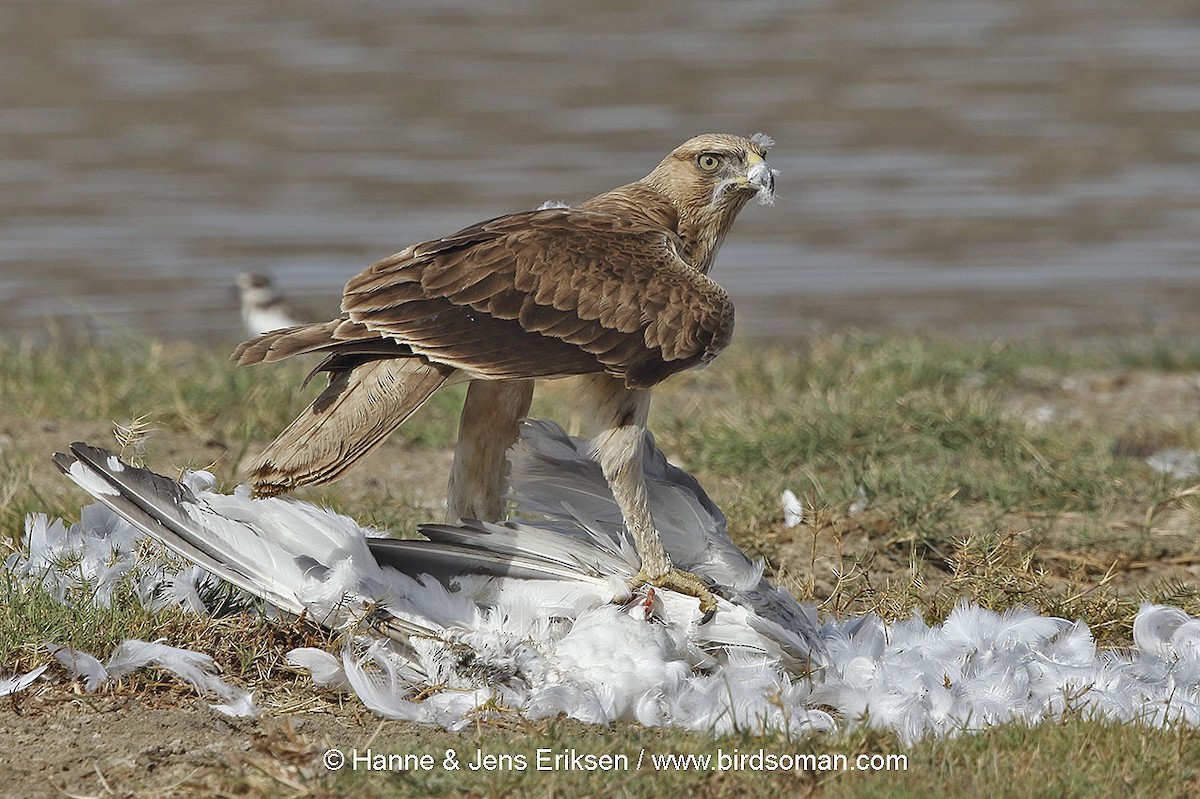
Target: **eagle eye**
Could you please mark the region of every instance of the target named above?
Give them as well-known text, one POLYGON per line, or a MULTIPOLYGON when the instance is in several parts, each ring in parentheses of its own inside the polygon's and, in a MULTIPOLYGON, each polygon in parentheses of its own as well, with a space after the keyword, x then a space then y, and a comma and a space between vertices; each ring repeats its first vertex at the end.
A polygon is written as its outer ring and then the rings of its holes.
POLYGON ((708 172, 713 172, 719 167, 722 161, 722 157, 718 154, 710 152, 705 152, 698 156, 696 161, 701 170, 708 172))

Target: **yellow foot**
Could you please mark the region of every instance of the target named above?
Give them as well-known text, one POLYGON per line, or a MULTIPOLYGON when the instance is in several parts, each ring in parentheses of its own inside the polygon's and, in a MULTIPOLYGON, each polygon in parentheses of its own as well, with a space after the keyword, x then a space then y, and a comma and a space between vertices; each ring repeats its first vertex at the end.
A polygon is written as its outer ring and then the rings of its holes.
POLYGON ((671 590, 697 598, 702 616, 699 623, 704 624, 710 621, 714 616, 717 606, 716 598, 705 581, 692 573, 673 568, 666 573, 651 577, 641 570, 630 581, 631 591, 646 584, 660 588, 671 590))

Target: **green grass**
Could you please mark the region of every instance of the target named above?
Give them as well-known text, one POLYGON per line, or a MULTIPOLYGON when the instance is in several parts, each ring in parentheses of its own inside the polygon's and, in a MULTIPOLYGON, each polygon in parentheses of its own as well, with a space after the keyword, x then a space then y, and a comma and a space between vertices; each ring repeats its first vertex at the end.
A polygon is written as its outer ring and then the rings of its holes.
MULTIPOLYGON (((1163 383, 1200 369, 1200 343, 1153 339, 1058 347, 1043 343, 1000 344, 841 334, 796 345, 737 347, 703 372, 680 375, 656 392, 651 424, 664 451, 694 472, 729 516, 731 534, 749 553, 766 558, 774 577, 827 611, 903 617, 916 610, 937 621, 964 595, 998 610, 1021 603, 1051 614, 1084 618, 1104 644, 1128 643, 1133 615, 1142 600, 1168 601, 1200 615, 1200 592, 1187 569, 1199 564, 1200 490, 1155 473, 1114 443, 1132 430, 1200 450, 1200 409, 1186 391, 1146 397, 1143 411, 1121 413, 1097 391, 1069 390, 1064 381, 1097 380, 1117 397, 1129 382, 1163 383), (789 530, 782 525, 779 492, 792 488, 812 510, 807 524, 789 530), (1046 401, 1061 411, 1045 422, 1033 419, 1028 410, 1046 401), (862 491, 869 507, 851 512, 862 491)), ((521 795, 866 796, 1089 796, 1112 786, 1131 796, 1195 795, 1200 787, 1200 734, 1071 720, 1030 729, 1015 725, 905 749, 891 736, 868 732, 793 741, 739 737, 726 739, 628 726, 601 729, 563 722, 487 727, 456 735, 389 723, 378 731, 375 748, 392 752, 484 748, 510 753, 575 747, 584 751, 716 753, 717 747, 848 754, 907 753, 908 771, 885 773, 490 773, 329 774, 268 754, 282 776, 265 779, 266 765, 213 767, 205 779, 231 794, 274 795, 287 780, 303 783, 294 795, 419 796, 445 792, 465 796, 521 795)), ((0 347, 0 540, 18 541, 26 514, 41 511, 76 519, 83 496, 49 468, 46 456, 78 434, 112 447, 111 424, 140 420, 156 431, 134 455, 161 472, 187 465, 211 467, 226 486, 238 480, 234 464, 284 426, 317 388, 298 389, 309 363, 236 369, 221 351, 134 340, 101 349, 0 347)), ((278 662, 283 653, 314 633, 245 618, 203 620, 178 614, 150 614, 131 601, 110 609, 62 608, 40 592, 2 581, 0 593, 0 663, 7 673, 41 663, 36 647, 49 639, 103 654, 123 638, 167 636, 171 644, 209 651, 227 671, 259 686, 265 696, 296 677, 278 662)), ((310 495, 365 522, 406 532, 429 516, 412 501, 413 486, 384 484, 347 491, 339 483, 310 495)), ((408 450, 433 452, 452 443, 462 390, 444 392, 400 431, 408 450)), ((552 384, 539 393, 533 414, 573 422, 570 386, 552 384)))
POLYGON ((44 591, 31 590, 16 583, 7 571, 0 575, 0 661, 5 672, 15 672, 29 668, 45 659, 37 650, 45 642, 57 643, 97 652, 108 652, 127 637, 155 637, 156 631, 172 623, 169 614, 156 615, 127 593, 109 607, 88 607, 83 609, 60 604, 44 591))
POLYGON ((725 372, 729 390, 743 399, 723 406, 716 413, 672 418, 666 428, 696 469, 783 481, 802 474, 830 501, 850 501, 860 484, 872 495, 902 497, 908 522, 925 523, 923 508, 936 506, 935 498, 957 489, 959 502, 982 501, 1001 509, 1032 500, 1042 510, 1059 511, 1092 509, 1105 493, 1104 486, 1124 473, 1107 453, 1108 442, 1090 430, 1072 437, 1067 430, 1034 431, 1004 413, 997 396, 1017 382, 1013 354, 885 341, 869 347, 852 340, 832 351, 818 350, 790 363, 774 352, 744 356, 735 370, 725 372), (1050 457, 1037 457, 1043 448, 1051 448, 1050 457))
MULTIPOLYGON (((771 557, 778 532, 778 495, 785 488, 796 490, 835 535, 859 523, 846 510, 863 491, 878 523, 871 531, 900 565, 928 571, 930 565, 955 573, 952 588, 981 596, 1005 596, 970 552, 983 550, 996 562, 989 572, 1032 577, 1037 563, 1018 568, 1043 543, 1056 551, 1093 552, 1139 559, 1192 551, 1191 541, 1166 542, 1136 522, 1154 507, 1195 514, 1196 502, 1178 483, 1149 470, 1141 458, 1113 456, 1114 440, 1124 429, 1110 420, 1069 419, 1036 425, 1011 408, 1010 397, 1048 392, 1068 375, 1088 370, 1185 369, 1196 362, 1194 352, 1158 345, 1147 356, 1122 348, 1076 352, 1032 345, 1000 345, 847 336, 821 340, 791 355, 772 349, 739 352, 726 367, 684 378, 664 392, 655 426, 661 442, 705 478, 747 548, 771 557), (963 559, 974 562, 974 569, 952 566, 963 559)), ((917 606, 937 617, 952 607, 927 591, 923 600, 850 605, 846 609, 906 612, 917 606)), ((1054 603, 1079 591, 1044 595, 1056 608, 1089 617, 1093 606, 1107 612, 1115 598, 1104 591, 1087 595, 1088 602, 1054 603)), ((1200 419, 1194 414, 1169 428, 1177 440, 1194 447, 1200 440, 1200 419)), ((1168 589, 1146 581, 1144 592, 1123 598, 1130 619, 1137 599, 1162 597, 1168 589)), ((1184 591, 1193 609, 1196 592, 1184 591)))

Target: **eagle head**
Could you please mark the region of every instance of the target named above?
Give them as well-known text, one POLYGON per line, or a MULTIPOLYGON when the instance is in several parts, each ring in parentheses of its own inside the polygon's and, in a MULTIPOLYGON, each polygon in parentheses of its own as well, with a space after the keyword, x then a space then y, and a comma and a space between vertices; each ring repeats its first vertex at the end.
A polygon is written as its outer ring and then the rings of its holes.
POLYGON ((710 268, 719 247, 737 215, 751 198, 757 198, 760 204, 769 205, 774 201, 776 171, 766 162, 766 153, 773 143, 769 136, 759 133, 749 137, 717 133, 693 137, 668 154, 653 171, 642 180, 668 199, 678 215, 678 233, 684 241, 685 255, 693 266, 705 272, 710 268))

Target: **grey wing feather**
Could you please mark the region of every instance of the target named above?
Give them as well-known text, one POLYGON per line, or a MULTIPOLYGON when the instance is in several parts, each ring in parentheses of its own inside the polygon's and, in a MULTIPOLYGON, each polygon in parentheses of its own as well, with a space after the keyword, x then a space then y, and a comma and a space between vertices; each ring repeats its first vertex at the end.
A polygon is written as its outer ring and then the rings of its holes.
MULTIPOLYGON (((150 471, 125 464, 109 451, 75 442, 69 454, 55 453, 54 460, 59 469, 109 508, 172 551, 240 589, 298 617, 309 609, 302 596, 307 578, 320 575, 328 567, 313 555, 321 556, 321 541, 308 540, 310 552, 292 553, 282 546, 278 529, 267 529, 212 508, 185 486, 150 471)), ((413 635, 435 637, 438 631, 386 612, 367 619, 387 636, 400 640, 413 635)), ((337 619, 328 618, 317 620, 336 627, 337 619)))
POLYGON ((196 521, 187 511, 188 506, 199 507, 199 501, 189 489, 178 483, 149 471, 128 466, 107 451, 78 442, 71 445, 71 454, 56 453, 53 460, 61 471, 115 512, 182 557, 198 565, 248 593, 261 597, 282 610, 296 614, 304 611, 295 596, 275 589, 275 581, 254 573, 262 568, 257 563, 252 570, 241 570, 231 563, 219 546, 213 547, 213 538, 199 530, 196 521))
POLYGON ((632 577, 637 571, 636 555, 631 552, 624 552, 610 539, 598 535, 563 534, 559 531, 512 522, 504 524, 466 520, 460 525, 423 525, 419 529, 432 543, 456 545, 481 549, 499 555, 532 563, 544 563, 550 568, 577 575, 609 575, 632 577))
MULTIPOLYGON (((568 564, 527 554, 518 554, 494 547, 494 541, 455 543, 440 541, 385 539, 368 540, 368 545, 379 564, 410 575, 428 574, 446 585, 465 575, 476 575, 519 580, 555 580, 603 583, 603 579, 580 564, 568 564)), ((434 526, 424 526, 420 529, 426 534, 438 534, 434 526)), ((446 528, 453 530, 463 529, 473 532, 465 522, 463 528, 446 528)))

